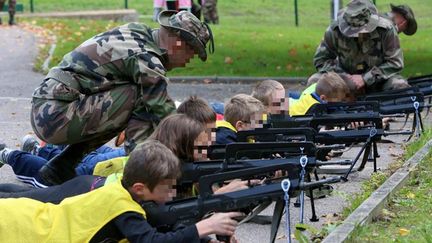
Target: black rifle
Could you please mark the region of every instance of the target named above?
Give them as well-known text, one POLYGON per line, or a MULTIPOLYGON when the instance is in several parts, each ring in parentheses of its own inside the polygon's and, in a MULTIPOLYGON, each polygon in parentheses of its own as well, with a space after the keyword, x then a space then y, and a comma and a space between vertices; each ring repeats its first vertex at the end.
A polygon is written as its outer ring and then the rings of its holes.
POLYGON ((203 176, 215 173, 244 169, 260 167, 270 164, 289 164, 298 165, 300 156, 306 156, 309 158, 308 167, 313 167, 318 165, 315 159, 315 145, 311 142, 268 142, 266 143, 235 143, 226 145, 224 155, 224 159, 204 161, 190 162, 183 163, 182 168, 182 176, 178 181, 179 184, 189 184, 197 182, 203 176), (281 157, 274 157, 274 154, 277 154, 281 157))
POLYGON ((368 101, 376 101, 380 103, 380 114, 386 116, 386 115, 401 114, 405 114, 406 118, 404 126, 405 126, 410 114, 414 114, 414 118, 412 123, 412 127, 410 131, 410 136, 408 140, 416 133, 417 136, 419 136, 423 130, 423 124, 422 119, 420 114, 425 106, 424 101, 424 97, 423 93, 419 91, 417 87, 413 87, 405 89, 385 92, 380 94, 376 94, 365 96, 364 99, 368 101))
POLYGON ((200 188, 198 197, 169 202, 164 205, 157 205, 153 202, 147 202, 143 204, 149 223, 160 231, 168 231, 172 229, 174 225, 179 224, 191 225, 202 219, 207 214, 211 212, 222 212, 239 211, 248 213, 258 206, 263 204, 267 205, 275 201, 276 203, 273 216, 270 242, 274 242, 283 212, 284 206, 284 193, 279 182, 268 181, 262 185, 254 186, 248 189, 217 195, 213 194, 212 189, 213 184, 225 181, 239 178, 246 179, 253 179, 260 175, 264 175, 280 170, 291 171, 287 177, 291 183, 289 190, 289 196, 294 196, 298 195, 299 191, 319 187, 325 184, 339 182, 341 177, 334 177, 324 180, 313 182, 302 182, 298 172, 300 166, 287 163, 276 163, 258 167, 233 171, 204 176, 199 180, 200 188))
POLYGON ((379 156, 376 142, 380 140, 382 135, 384 135, 384 131, 382 127, 382 120, 378 111, 376 102, 362 102, 360 103, 340 103, 316 104, 310 115, 297 117, 281 116, 270 116, 270 122, 273 127, 283 127, 295 125, 306 126, 314 128, 317 132, 314 142, 324 144, 347 143, 345 144, 364 142, 363 147, 357 155, 344 177, 346 179, 363 153, 363 159, 362 163, 358 169, 359 171, 363 170, 373 147, 374 172, 377 168, 375 159, 379 156), (345 128, 345 130, 332 131, 332 130, 319 132, 320 128, 328 126, 333 127, 335 126, 345 128), (355 129, 348 128, 353 123, 362 123, 366 126, 359 127, 355 129))

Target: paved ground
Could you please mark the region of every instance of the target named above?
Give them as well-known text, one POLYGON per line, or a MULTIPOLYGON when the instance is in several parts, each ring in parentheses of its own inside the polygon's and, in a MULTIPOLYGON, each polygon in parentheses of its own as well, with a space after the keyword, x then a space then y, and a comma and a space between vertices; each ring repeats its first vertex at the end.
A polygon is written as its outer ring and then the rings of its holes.
MULTIPOLYGON (((0 82, 3 86, 0 90, 0 130, 1 140, 11 147, 19 147, 21 137, 32 132, 29 121, 30 99, 32 91, 43 79, 42 75, 31 71, 32 63, 36 54, 35 48, 36 44, 32 35, 21 30, 17 27, 8 27, 0 26, 0 82)), ((351 174, 349 182, 335 185, 336 192, 334 196, 316 201, 318 215, 321 221, 312 225, 319 227, 327 221, 333 219, 333 213, 338 213, 346 204, 346 199, 360 189, 360 182, 369 178, 372 171, 372 164, 368 163, 367 168, 361 172, 351 174)), ((247 85, 231 84, 170 84, 169 92, 173 98, 180 101, 189 95, 198 95, 206 98, 210 101, 223 101, 236 93, 250 93, 251 87, 247 85)), ((237 236, 241 242, 267 242, 270 230, 269 225, 244 224, 237 230, 237 236)), ((380 144, 379 149, 381 156, 379 160, 379 167, 383 169, 397 156, 402 153, 401 145, 403 141, 401 137, 394 137, 395 144, 380 144)), ((17 183, 9 166, 3 166, 0 170, 0 183, 8 182, 17 183)), ((298 208, 291 207, 292 225, 299 220, 298 208)), ((344 155, 351 158, 359 148, 355 148, 344 155)), ((306 205, 305 220, 311 216, 309 206, 306 205)), ((266 210, 263 214, 272 215, 272 210, 266 210)), ((283 236, 282 228, 278 234, 283 236)), ((278 242, 287 241, 282 239, 278 242)))

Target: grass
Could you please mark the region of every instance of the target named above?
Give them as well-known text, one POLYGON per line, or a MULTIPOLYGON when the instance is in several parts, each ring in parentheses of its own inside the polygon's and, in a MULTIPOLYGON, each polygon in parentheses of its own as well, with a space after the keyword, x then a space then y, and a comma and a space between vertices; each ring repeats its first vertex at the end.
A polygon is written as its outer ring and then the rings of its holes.
MULTIPOLYGON (((327 225, 320 231, 314 230, 308 230, 311 234, 311 238, 313 242, 319 242, 323 239, 333 230, 358 207, 377 189, 385 182, 387 178, 403 165, 404 162, 412 156, 426 144, 432 137, 432 129, 427 129, 418 140, 417 139, 405 147, 405 154, 390 164, 386 170, 377 172, 372 174, 370 179, 361 183, 361 192, 351 195, 347 195, 349 204, 349 206, 343 209, 341 216, 341 220, 336 222, 332 222, 327 225)), ((376 225, 372 225, 365 228, 359 228, 351 240, 355 242, 367 242, 369 238, 357 238, 359 233, 363 233, 365 235, 369 235, 371 229, 375 229, 376 225)), ((428 173, 420 176, 432 183, 432 170, 428 173)), ((381 240, 389 241, 390 237, 386 238, 381 238, 381 240)), ((430 161, 432 157, 429 155, 428 160, 430 161)), ((432 211, 432 207, 430 207, 431 213, 432 211)), ((432 221, 431 223, 431 231, 432 229, 432 221)), ((430 217, 432 214, 429 214, 430 217)), ((376 233, 380 234, 381 232, 376 233)))
MULTIPOLYGON (((211 26, 215 34, 216 51, 204 65, 196 58, 185 68, 170 71, 170 76, 186 75, 279 76, 307 76, 315 72, 312 61, 315 50, 329 22, 329 1, 315 0, 299 1, 299 13, 300 27, 294 27, 293 1, 255 0, 234 0, 230 1, 219 1, 220 25, 211 26)), ((390 2, 397 3, 407 3, 414 9, 419 23, 419 32, 411 38, 401 34, 401 44, 404 51, 406 67, 402 75, 409 76, 431 73, 429 60, 432 55, 431 37, 430 32, 432 28, 432 5, 421 0, 377 0, 378 8, 382 11, 388 11, 390 2)), ((70 51, 84 40, 96 34, 103 29, 98 27, 108 25, 113 26, 120 23, 79 20, 38 20, 38 24, 42 24, 45 28, 51 28, 62 44, 58 46, 51 65, 55 65, 63 55, 70 51), (80 39, 68 34, 77 32, 82 32, 80 39), (61 24, 63 29, 56 29, 56 22, 61 24), (80 30, 83 25, 86 30, 80 30)), ((35 11, 66 11, 90 9, 116 9, 123 8, 124 0, 98 0, 90 1, 78 0, 72 1, 60 0, 56 1, 46 0, 37 0, 35 7, 35 11)), ((152 12, 152 1, 145 1, 131 0, 128 7, 137 9, 139 13, 144 14, 141 20, 153 27, 158 26, 149 19, 152 12)))
POLYGON ((351 238, 353 242, 418 242, 432 242, 432 205, 432 176, 432 153, 430 153, 420 164, 414 176, 410 179, 409 183, 396 194, 391 200, 387 208, 383 210, 381 214, 375 222, 364 227, 359 227, 355 233, 351 238))

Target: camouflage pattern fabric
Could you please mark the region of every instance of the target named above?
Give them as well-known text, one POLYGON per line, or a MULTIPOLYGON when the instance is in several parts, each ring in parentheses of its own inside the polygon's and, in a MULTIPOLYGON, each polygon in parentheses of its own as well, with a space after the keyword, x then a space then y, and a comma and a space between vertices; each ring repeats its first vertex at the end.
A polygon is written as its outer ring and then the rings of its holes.
POLYGON ((54 144, 74 144, 87 141, 100 140, 93 144, 99 144, 114 137, 126 128, 126 141, 125 146, 128 153, 138 143, 142 141, 150 134, 161 119, 175 110, 175 105, 168 95, 166 89, 168 80, 165 76, 166 70, 163 65, 167 60, 165 50, 160 50, 156 43, 157 30, 152 30, 146 26, 136 23, 130 23, 100 34, 88 40, 71 52, 65 55, 62 61, 58 66, 51 69, 44 81, 33 93, 33 97, 31 118, 33 129, 42 140, 54 144))
POLYGON ((217 0, 205 0, 205 1, 204 5, 202 9, 204 18, 204 21, 207 23, 217 24, 219 23, 219 19, 217 11, 217 0))
MULTIPOLYGON (((336 21, 332 23, 325 33, 322 41, 318 47, 314 56, 314 64, 319 73, 334 71, 338 73, 357 74, 363 75, 367 90, 371 90, 378 91, 382 89, 392 89, 398 87, 384 84, 388 80, 394 78, 400 78, 399 73, 404 68, 403 56, 396 30, 392 22, 384 18, 380 18, 377 28, 368 34, 366 38, 361 38, 348 37, 342 34, 336 21)), ((408 85, 404 80, 404 84, 398 85, 407 87, 408 85)))
MULTIPOLYGON (((16 14, 15 13, 16 0, 8 0, 8 12, 12 15, 16 14)), ((4 5, 4 3, 7 1, 5 0, 0 0, 0 12, 3 9, 4 5)))

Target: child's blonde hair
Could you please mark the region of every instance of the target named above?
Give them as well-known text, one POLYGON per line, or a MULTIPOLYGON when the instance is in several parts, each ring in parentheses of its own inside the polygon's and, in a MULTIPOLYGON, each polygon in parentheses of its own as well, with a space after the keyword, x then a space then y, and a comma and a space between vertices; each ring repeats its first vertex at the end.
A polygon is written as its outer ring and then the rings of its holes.
POLYGON ((249 122, 254 114, 264 111, 264 107, 261 101, 255 98, 250 95, 244 94, 237 94, 230 99, 225 105, 224 118, 227 122, 231 123, 234 127, 238 121, 249 122))
POLYGON ((275 80, 272 80, 268 79, 270 80, 265 80, 256 85, 253 90, 251 96, 252 96, 260 101, 261 101, 264 106, 270 106, 272 103, 272 94, 277 90, 284 90, 284 86, 279 82, 275 80))
POLYGON ((316 89, 316 93, 319 95, 324 95, 328 98, 341 98, 341 102, 350 92, 348 85, 346 83, 337 73, 333 72, 327 72, 329 73, 324 73, 319 79, 317 83, 316 89))

